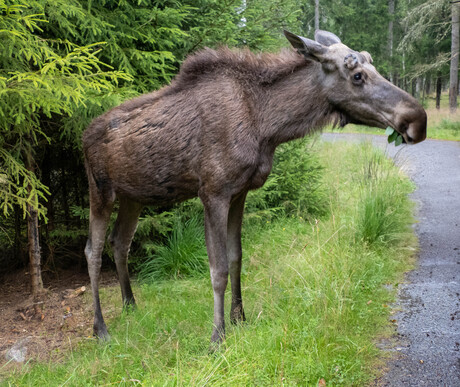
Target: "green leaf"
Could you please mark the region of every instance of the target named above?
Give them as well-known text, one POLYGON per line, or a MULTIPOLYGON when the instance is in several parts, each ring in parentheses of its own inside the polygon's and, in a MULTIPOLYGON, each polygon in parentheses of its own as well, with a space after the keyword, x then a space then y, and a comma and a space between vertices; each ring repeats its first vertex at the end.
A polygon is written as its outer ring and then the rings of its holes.
POLYGON ((386 128, 385 135, 389 136, 393 134, 396 131, 391 127, 389 126, 386 128))
POLYGON ((403 137, 398 133, 398 135, 395 141, 395 146, 397 146, 401 145, 403 141, 403 137))
POLYGON ((391 143, 395 141, 398 136, 399 133, 395 131, 390 135, 389 135, 388 139, 388 143, 391 143))

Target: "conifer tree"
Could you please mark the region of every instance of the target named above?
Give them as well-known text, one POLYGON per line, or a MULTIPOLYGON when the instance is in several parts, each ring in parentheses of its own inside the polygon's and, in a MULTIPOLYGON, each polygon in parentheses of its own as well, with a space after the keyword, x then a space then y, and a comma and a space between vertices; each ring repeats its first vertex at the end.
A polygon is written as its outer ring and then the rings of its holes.
POLYGON ((40 268, 40 246, 38 238, 38 217, 46 218, 46 211, 43 203, 49 193, 47 188, 40 180, 35 161, 35 149, 41 145, 49 143, 50 139, 43 129, 42 121, 58 116, 69 116, 89 99, 101 92, 110 92, 119 79, 129 80, 128 75, 118 71, 107 71, 103 63, 97 58, 98 44, 78 46, 64 39, 47 40, 39 35, 44 31, 41 27, 46 21, 43 14, 33 13, 26 2, 0 0, 0 86, 0 208, 3 216, 9 215, 15 205, 19 206, 28 220, 28 230, 30 265, 33 295, 38 296, 42 287, 40 268))

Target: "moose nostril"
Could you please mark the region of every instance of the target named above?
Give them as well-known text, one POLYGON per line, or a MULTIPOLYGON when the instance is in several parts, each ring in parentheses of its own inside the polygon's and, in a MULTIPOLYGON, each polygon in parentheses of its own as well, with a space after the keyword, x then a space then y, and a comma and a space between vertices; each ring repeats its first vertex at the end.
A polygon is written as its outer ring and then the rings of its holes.
POLYGON ((415 144, 425 140, 426 136, 426 119, 422 119, 420 120, 416 120, 410 123, 406 126, 406 130, 401 133, 404 133, 408 143, 415 144))

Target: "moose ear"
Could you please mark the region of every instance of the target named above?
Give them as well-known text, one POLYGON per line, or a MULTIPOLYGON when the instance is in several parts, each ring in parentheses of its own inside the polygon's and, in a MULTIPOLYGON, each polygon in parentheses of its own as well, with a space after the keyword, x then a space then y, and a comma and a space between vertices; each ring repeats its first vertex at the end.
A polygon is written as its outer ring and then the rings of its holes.
POLYGON ((284 29, 284 34, 291 44, 299 53, 303 55, 308 59, 312 59, 323 63, 326 54, 328 50, 325 46, 313 40, 296 35, 284 29))
POLYGON ((370 53, 366 51, 361 51, 360 54, 364 56, 368 63, 372 64, 373 62, 373 60, 370 53))
POLYGON ((321 30, 317 30, 315 33, 315 40, 319 43, 323 45, 328 47, 334 44, 341 43, 341 40, 334 34, 330 32, 321 30))

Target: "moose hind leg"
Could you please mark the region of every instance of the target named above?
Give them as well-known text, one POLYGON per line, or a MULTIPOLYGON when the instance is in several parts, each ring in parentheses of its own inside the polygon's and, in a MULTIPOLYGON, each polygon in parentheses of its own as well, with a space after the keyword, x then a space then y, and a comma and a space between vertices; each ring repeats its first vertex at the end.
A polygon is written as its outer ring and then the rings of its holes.
POLYGON ((135 301, 131 287, 128 270, 128 256, 132 240, 137 227, 139 216, 143 206, 138 203, 124 198, 120 198, 120 206, 116 222, 113 230, 109 238, 110 243, 112 247, 122 294, 123 303, 124 307, 133 306, 135 305, 135 301))
POLYGON ((229 265, 229 270, 231 282, 232 300, 230 314, 230 321, 235 324, 241 321, 245 321, 245 316, 243 308, 241 288, 241 279, 240 281, 242 262, 241 230, 246 192, 244 192, 235 198, 231 204, 228 221, 227 254, 229 265))
POLYGON ((103 318, 100 302, 99 293, 99 279, 102 261, 101 257, 105 242, 105 236, 112 208, 112 202, 108 206, 101 211, 94 211, 93 207, 90 210, 90 216, 89 237, 86 245, 85 252, 91 284, 93 300, 94 316, 94 323, 93 327, 94 335, 103 340, 109 340, 110 337, 108 333, 106 325, 103 318))
POLYGON ((214 350, 214 344, 219 344, 224 340, 225 336, 224 305, 224 295, 228 280, 228 266, 226 246, 227 238, 227 222, 230 200, 225 198, 205 197, 204 195, 200 195, 205 211, 205 233, 210 269, 214 298, 214 326, 211 338, 211 346, 210 350, 214 350))

